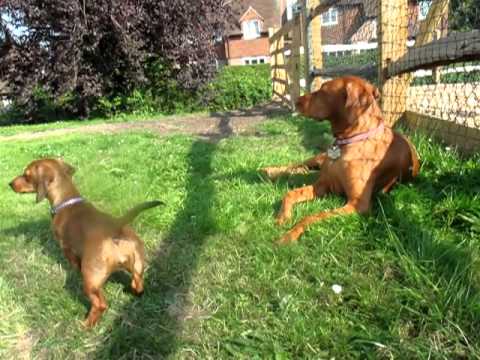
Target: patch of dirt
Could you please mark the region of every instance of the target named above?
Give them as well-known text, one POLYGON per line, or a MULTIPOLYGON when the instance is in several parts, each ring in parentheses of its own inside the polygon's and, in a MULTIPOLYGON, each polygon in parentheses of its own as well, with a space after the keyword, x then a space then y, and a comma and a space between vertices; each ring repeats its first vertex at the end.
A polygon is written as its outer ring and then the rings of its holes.
POLYGON ((35 336, 30 332, 26 332, 23 336, 19 337, 15 347, 15 357, 13 358, 20 360, 28 360, 32 359, 32 351, 34 346, 36 342, 37 341, 35 336))
POLYGON ((245 110, 220 113, 212 113, 207 116, 196 116, 192 115, 183 117, 175 117, 159 120, 109 124, 84 125, 80 127, 46 130, 35 132, 30 132, 7 136, 0 136, 0 142, 27 140, 33 140, 66 135, 71 134, 101 134, 142 131, 149 131, 160 135, 181 134, 187 134, 196 135, 205 139, 214 141, 234 135, 252 133, 256 125, 272 117, 288 113, 289 110, 277 103, 270 104, 245 110))

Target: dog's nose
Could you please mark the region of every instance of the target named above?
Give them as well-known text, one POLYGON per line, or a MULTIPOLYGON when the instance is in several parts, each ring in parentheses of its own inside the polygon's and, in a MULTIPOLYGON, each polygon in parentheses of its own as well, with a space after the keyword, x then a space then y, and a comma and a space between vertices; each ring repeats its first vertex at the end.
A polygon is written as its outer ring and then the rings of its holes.
POLYGON ((14 182, 12 181, 8 184, 13 190, 14 184, 14 182))

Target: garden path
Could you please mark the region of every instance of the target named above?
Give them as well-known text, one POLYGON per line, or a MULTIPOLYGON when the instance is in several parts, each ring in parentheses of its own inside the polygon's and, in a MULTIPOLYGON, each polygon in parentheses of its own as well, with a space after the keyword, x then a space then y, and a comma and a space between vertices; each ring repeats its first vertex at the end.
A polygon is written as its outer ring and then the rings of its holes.
POLYGON ((81 126, 25 132, 18 134, 0 136, 0 142, 27 140, 34 140, 80 133, 85 134, 102 133, 106 134, 110 133, 147 131, 162 135, 179 134, 188 134, 197 136, 215 141, 232 135, 245 134, 254 134, 256 125, 272 117, 288 113, 288 110, 277 103, 272 103, 248 109, 228 112, 179 116, 173 116, 156 120, 134 121, 114 123, 93 124, 81 126))

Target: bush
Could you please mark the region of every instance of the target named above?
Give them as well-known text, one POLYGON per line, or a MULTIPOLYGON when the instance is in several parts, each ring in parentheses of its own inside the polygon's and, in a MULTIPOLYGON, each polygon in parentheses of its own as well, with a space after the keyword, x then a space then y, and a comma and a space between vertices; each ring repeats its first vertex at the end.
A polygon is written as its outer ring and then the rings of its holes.
POLYGON ((170 67, 155 62, 149 66, 149 85, 144 89, 137 89, 127 96, 121 96, 103 97, 98 99, 95 109, 97 115, 109 117, 121 113, 145 114, 160 113, 168 114, 179 113, 184 113, 202 110, 219 111, 250 107, 270 100, 272 95, 269 65, 235 66, 228 66, 221 69, 214 80, 196 92, 184 90, 170 77, 170 67))
POLYGON ((148 114, 153 113, 162 113, 166 114, 183 113, 204 110, 216 111, 240 109, 253 106, 271 100, 271 94, 270 65, 234 66, 226 66, 221 69, 214 80, 196 92, 184 90, 170 76, 170 68, 159 63, 150 65, 149 76, 149 84, 146 89, 133 91, 129 96, 117 96, 109 98, 101 97, 96 105, 97 115, 112 116, 121 113, 148 114))
POLYGON ((71 92, 55 98, 51 93, 40 87, 36 87, 32 92, 32 97, 26 103, 21 103, 14 101, 0 113, 0 125, 6 125, 16 123, 42 123, 73 118, 78 114, 72 113, 72 108, 78 100, 71 92))
POLYGON ((271 100, 272 94, 272 87, 270 75, 270 66, 266 64, 264 65, 240 66, 227 66, 222 69, 214 81, 207 85, 205 93, 207 102, 208 109, 214 111, 230 110, 249 107, 271 100))
MULTIPOLYGON (((324 62, 324 67, 330 69, 338 67, 359 67, 369 65, 374 65, 378 64, 378 52, 375 48, 371 50, 367 50, 359 53, 350 52, 346 54, 341 54, 336 55, 332 54, 324 54, 323 60, 324 62)), ((378 86, 378 79, 376 75, 373 76, 366 79, 378 86)))
MULTIPOLYGON (((125 95, 119 94, 92 99, 93 116, 111 117, 122 113, 144 115, 159 113, 168 114, 193 112, 202 110, 217 111, 231 110, 250 107, 271 100, 272 90, 269 65, 235 66, 226 66, 221 69, 214 80, 196 91, 185 90, 171 77, 170 68, 159 63, 150 64, 148 72, 149 78, 147 85, 143 88, 133 90, 130 94, 125 95)), ((71 94, 55 98, 46 91, 40 88, 35 91, 32 101, 27 106, 14 104, 9 111, 1 115, 0 123, 6 124, 26 122, 37 123, 66 119, 78 116, 74 111, 76 102, 78 98, 71 94)))

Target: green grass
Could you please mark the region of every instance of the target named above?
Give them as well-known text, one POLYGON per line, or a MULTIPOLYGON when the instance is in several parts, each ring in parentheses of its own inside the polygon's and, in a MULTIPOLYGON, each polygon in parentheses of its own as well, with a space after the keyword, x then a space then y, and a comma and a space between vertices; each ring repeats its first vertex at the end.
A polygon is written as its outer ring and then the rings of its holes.
MULTIPOLYGON (((318 151, 314 144, 325 143, 327 127, 299 118, 276 118, 260 127, 257 136, 237 136, 214 143, 186 136, 159 137, 140 133, 112 135, 73 135, 41 141, 0 143, 2 157, 0 217, 0 358, 6 359, 31 352, 34 358, 63 359, 92 358, 99 359, 168 358, 217 359, 229 358, 288 359, 353 359, 364 358, 433 359, 478 358, 480 354, 480 271, 479 210, 480 170, 479 156, 464 159, 422 135, 413 136, 423 161, 421 175, 413 184, 399 185, 388 195, 377 197, 371 216, 335 218, 313 226, 295 246, 280 248, 273 244, 288 227, 276 227, 274 217, 284 192, 313 179, 298 177, 272 184, 257 173, 259 167, 298 161, 318 151), (143 213, 133 225, 146 243, 149 263, 143 297, 137 298, 129 293, 127 276, 114 276, 105 286, 109 309, 97 328, 85 332, 79 323, 87 311, 87 303, 82 293, 80 276, 69 267, 50 232, 48 203, 35 204, 33 195, 17 195, 5 185, 33 159, 48 156, 60 156, 77 167, 76 182, 83 195, 103 210, 116 214, 145 199, 162 199, 168 205, 143 213), (330 289, 334 283, 344 287, 339 296, 330 289)), ((295 208, 294 222, 308 214, 341 205, 344 199, 331 196, 295 208)))

